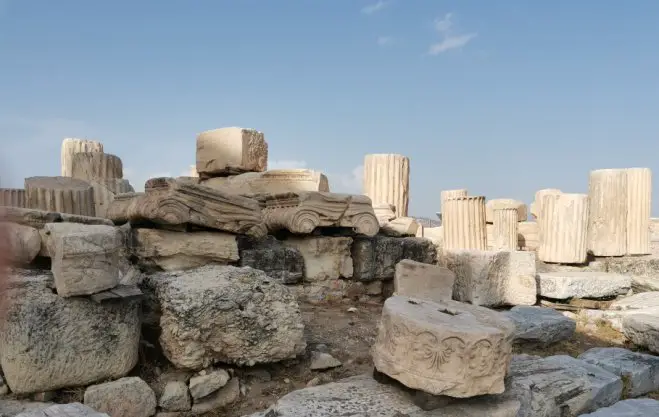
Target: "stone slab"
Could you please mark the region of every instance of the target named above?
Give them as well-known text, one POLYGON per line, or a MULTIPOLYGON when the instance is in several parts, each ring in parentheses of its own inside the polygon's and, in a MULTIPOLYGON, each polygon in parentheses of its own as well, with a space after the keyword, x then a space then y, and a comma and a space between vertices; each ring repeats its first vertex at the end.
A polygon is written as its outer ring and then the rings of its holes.
POLYGON ((576 322, 553 309, 549 308, 533 306, 515 306, 510 311, 503 313, 516 324, 515 341, 520 342, 529 342, 544 345, 549 345, 561 341, 570 339, 573 335, 576 329, 576 322))
POLYGON ((455 274, 447 268, 441 266, 428 264, 407 259, 403 259, 395 266, 394 290, 397 295, 412 297, 433 301, 451 300, 452 298, 455 274))
POLYGON ((659 401, 645 398, 643 399, 630 399, 618 402, 612 406, 600 409, 592 413, 582 415, 579 417, 647 417, 659 415, 659 401))
POLYGON ((609 273, 588 271, 562 271, 560 272, 546 272, 537 274, 538 288, 538 294, 543 297, 554 299, 585 298, 598 298, 611 297, 628 293, 631 288, 631 276, 613 273, 609 273))

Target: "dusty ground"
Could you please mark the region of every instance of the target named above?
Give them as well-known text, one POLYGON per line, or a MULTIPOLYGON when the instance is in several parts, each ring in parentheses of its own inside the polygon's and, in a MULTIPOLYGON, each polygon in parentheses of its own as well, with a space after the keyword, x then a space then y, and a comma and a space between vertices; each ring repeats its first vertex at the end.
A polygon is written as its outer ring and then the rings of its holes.
MULTIPOLYGON (((352 303, 352 304, 318 305, 301 304, 301 308, 306 327, 306 336, 308 345, 306 357, 280 364, 234 371, 244 385, 244 395, 240 401, 226 410, 218 410, 204 415, 208 416, 239 417, 263 410, 275 403, 278 398, 294 390, 355 375, 372 372, 372 363, 370 357, 370 348, 376 338, 376 326, 381 313, 381 305, 352 303), (310 362, 308 353, 319 345, 325 345, 328 352, 343 363, 342 367, 327 371, 310 371, 309 366, 310 362), (356 312, 348 312, 349 307, 356 307, 356 312)), ((603 323, 587 326, 578 322, 577 330, 572 339, 547 347, 525 345, 515 346, 515 353, 524 353, 542 356, 547 356, 563 354, 575 356, 593 347, 624 347, 634 350, 638 350, 625 342, 623 336, 603 323)), ((152 350, 145 349, 144 357, 149 357, 150 361, 140 361, 144 364, 135 373, 150 382, 157 381, 159 375, 172 370, 160 368, 165 362, 163 358, 153 360, 152 350)), ((67 393, 68 398, 58 398, 58 402, 64 400, 81 400, 83 390, 72 390, 67 393)), ((153 383, 154 388, 159 395, 158 383, 153 383)), ((659 399, 659 393, 649 396, 659 399)))

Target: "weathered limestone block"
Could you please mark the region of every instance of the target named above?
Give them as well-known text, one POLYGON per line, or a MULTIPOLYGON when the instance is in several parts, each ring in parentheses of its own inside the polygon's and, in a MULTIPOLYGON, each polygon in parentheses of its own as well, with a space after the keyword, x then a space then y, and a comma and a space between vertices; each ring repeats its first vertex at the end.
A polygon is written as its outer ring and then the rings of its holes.
POLYGON ((194 402, 191 411, 192 415, 201 415, 215 410, 216 412, 220 409, 224 409, 234 403, 240 398, 241 392, 241 385, 238 378, 232 378, 227 385, 206 397, 194 402))
POLYGON ((617 376, 603 369, 580 360, 564 355, 541 358, 524 358, 517 355, 511 362, 504 398, 513 398, 521 402, 519 417, 539 417, 580 416, 584 413, 616 403, 621 397, 623 386, 622 380, 617 376))
POLYGON ((540 345, 547 346, 557 342, 570 339, 576 330, 576 322, 557 311, 549 308, 534 306, 515 306, 510 311, 502 313, 515 323, 516 328, 514 340, 517 342, 535 343, 540 345))
POLYGON ((638 313, 624 315, 622 319, 622 329, 625 337, 638 346, 646 348, 651 352, 655 353, 659 353, 659 310, 639 310, 638 313))
POLYGON ((196 140, 196 170, 201 178, 239 174, 247 172, 262 172, 267 170, 268 146, 263 133, 255 130, 236 127, 230 127, 211 130, 200 133, 196 140))
POLYGON ((47 223, 75 223, 93 225, 113 225, 112 221, 107 219, 63 213, 45 211, 33 209, 28 209, 13 207, 0 207, 0 218, 6 221, 36 228, 41 230, 47 223))
POLYGON ((404 236, 416 236, 419 229, 422 229, 422 227, 414 218, 406 217, 400 217, 392 220, 382 225, 380 230, 382 234, 389 236, 401 237, 404 236))
POLYGON ((273 194, 278 194, 292 192, 314 191, 319 192, 330 192, 328 178, 321 172, 305 169, 279 169, 277 170, 270 170, 263 172, 251 172, 233 176, 209 178, 201 181, 201 184, 212 188, 216 188, 225 191, 244 195, 273 194))
POLYGON ((449 198, 444 201, 442 226, 444 234, 444 249, 468 249, 485 250, 487 247, 487 238, 485 208, 485 197, 481 196, 470 196, 468 197, 457 197, 449 198))
POLYGON ((373 362, 377 370, 401 382, 406 386, 433 394, 464 398, 487 394, 500 394, 504 392, 504 379, 511 359, 514 324, 504 316, 488 309, 448 300, 434 303, 400 296, 392 296, 385 301, 376 341, 372 351, 373 362))
POLYGON ((536 219, 541 219, 541 212, 543 199, 545 195, 556 195, 562 193, 562 191, 558 189, 541 189, 535 193, 535 200, 531 205, 530 210, 532 217, 536 219))
POLYGON ((388 203, 380 203, 378 204, 373 204, 374 213, 377 218, 379 222, 380 226, 387 223, 396 218, 395 210, 395 206, 388 203))
POLYGON ((624 275, 611 273, 591 271, 559 271, 555 272, 543 272, 537 274, 538 290, 538 295, 548 298, 557 299, 584 298, 601 298, 622 295, 628 293, 631 287, 631 277, 624 275))
POLYGON ((283 396, 272 406, 266 410, 244 417, 263 417, 275 415, 279 417, 299 417, 303 416, 326 417, 337 417, 337 409, 344 416, 356 416, 399 417, 404 416, 431 417, 517 417, 520 407, 519 402, 513 399, 501 399, 497 396, 488 396, 461 400, 456 398, 449 404, 436 411, 425 412, 422 408, 414 404, 415 396, 397 385, 379 383, 369 375, 359 375, 323 385, 297 390, 283 396))
POLYGON ((367 154, 364 160, 363 193, 371 199, 374 204, 386 203, 394 205, 397 217, 407 217, 408 213, 409 193, 410 163, 409 158, 402 155, 394 154, 367 154))
POLYGON ((94 193, 91 185, 85 181, 67 177, 31 177, 25 179, 26 199, 26 208, 73 214, 94 217, 95 213, 94 193))
POLYGON ((395 294, 402 296, 417 298, 432 301, 443 301, 452 299, 454 280, 455 282, 455 274, 445 267, 423 263, 407 259, 404 259, 397 263, 395 268, 394 287, 395 294))
POLYGON ((115 193, 111 192, 109 188, 102 183, 91 180, 87 182, 92 186, 93 190, 94 198, 94 211, 96 217, 106 217, 107 211, 111 203, 114 199, 115 193))
POLYGON ((659 415, 659 401, 647 398, 641 399, 630 399, 621 401, 609 407, 602 408, 592 413, 587 414, 583 414, 579 417, 639 417, 659 415))
POLYGON ((227 193, 204 186, 188 184, 169 178, 154 178, 146 182, 145 193, 118 194, 111 203, 106 216, 117 224, 127 223, 138 224, 145 222, 151 222, 163 225, 184 225, 188 224, 240 234, 245 234, 258 238, 265 237, 267 230, 263 222, 259 202, 246 197, 227 193))
POLYGON ((538 258, 544 262, 582 264, 587 261, 587 248, 589 203, 588 194, 572 194, 562 193, 560 194, 551 194, 543 196, 543 214, 541 219, 540 236, 540 245, 538 251, 538 258))
POLYGON ((121 160, 118 156, 110 154, 98 152, 81 152, 73 154, 72 160, 72 177, 86 181, 102 179, 123 179, 123 165, 121 160))
POLYGON ((518 221, 526 221, 528 217, 527 208, 526 204, 522 201, 511 199, 494 199, 486 201, 486 223, 495 223, 495 210, 505 208, 513 208, 517 210, 518 216, 517 214, 518 221))
POLYGON ((652 171, 648 168, 631 168, 626 169, 627 177, 627 224, 626 228, 627 250, 627 254, 634 255, 650 254, 650 239, 649 232, 651 209, 652 187, 652 171))
POLYGON ((41 237, 38 230, 34 228, 14 223, 4 222, 0 222, 0 230, 5 241, 0 243, 0 247, 3 252, 0 256, 14 265, 26 265, 33 261, 39 253, 41 246, 41 237))
POLYGON ((16 207, 25 208, 26 204, 26 193, 24 189, 6 188, 0 188, 0 206, 16 207))
POLYGON ((54 277, 58 295, 64 297, 93 294, 118 286, 120 277, 119 266, 119 259, 122 242, 120 232, 115 227, 107 226, 96 226, 91 230, 86 230, 62 235, 52 242, 54 249, 51 268, 54 277))
POLYGON ((285 245, 272 236, 267 236, 265 240, 260 241, 238 236, 239 258, 239 266, 247 266, 264 271, 266 275, 285 284, 295 284, 302 281, 304 273, 304 259, 301 252, 296 248, 285 245))
POLYGON ((101 412, 107 413, 113 417, 149 417, 155 415, 157 402, 153 391, 146 382, 137 377, 126 377, 118 380, 91 386, 87 388, 84 394, 84 403, 89 406, 101 412))
POLYGON ((295 248, 301 253, 304 260, 304 282, 312 282, 334 280, 341 278, 351 278, 353 275, 353 261, 351 257, 351 247, 353 239, 349 237, 326 237, 324 236, 314 237, 310 237, 290 238, 282 242, 286 245, 295 248))
POLYGON ((169 381, 165 386, 157 404, 163 409, 167 411, 187 411, 191 409, 191 398, 187 384, 183 381, 169 381))
POLYGON ((289 193, 266 195, 261 201, 263 205, 263 219, 269 231, 274 232, 284 229, 297 234, 308 234, 318 227, 339 227, 353 229, 356 233, 368 236, 373 236, 379 232, 379 223, 375 215, 369 198, 361 195, 355 195, 315 192, 293 192, 289 193))
POLYGON ((156 229, 139 228, 133 230, 133 253, 138 259, 138 263, 145 268, 153 268, 168 271, 190 269, 212 263, 219 264, 226 264, 237 262, 239 258, 238 246, 235 235, 219 232, 208 232, 202 231, 186 233, 156 229))
POLYGON ((194 400, 202 399, 212 393, 225 386, 231 377, 227 371, 223 369, 213 370, 202 375, 193 376, 189 382, 189 390, 190 394, 194 400))
POLYGON ((589 185, 589 210, 588 233, 588 249, 596 256, 621 256, 627 254, 627 235, 626 231, 628 219, 628 178, 627 171, 623 169, 604 169, 591 171, 589 185))
POLYGON ((13 301, 9 305, 3 330, 0 334, 0 361, 6 381, 13 393, 20 394, 50 391, 67 387, 84 386, 97 381, 123 377, 137 364, 140 333, 139 301, 126 301, 119 303, 98 303, 83 297, 62 298, 51 291, 52 276, 26 273, 12 276, 8 297, 13 301))
POLYGON ((654 291, 659 291, 659 258, 651 257, 644 257, 627 256, 616 258, 606 258, 607 269, 609 272, 627 275, 631 276, 633 281, 632 284, 635 292, 654 291))
POLYGON ((39 255, 46 257, 54 257, 56 250, 56 243, 64 236, 71 234, 87 232, 104 233, 109 233, 110 230, 115 230, 119 233, 119 229, 111 225, 90 225, 78 223, 47 223, 39 231, 41 239, 41 247, 39 255))
POLYGON ((103 144, 97 141, 71 138, 67 138, 63 140, 61 151, 61 176, 66 177, 71 177, 73 174, 73 156, 77 153, 86 152, 86 153, 90 152, 103 153, 104 151, 103 144))
POLYGON ((371 238, 355 238, 351 250, 353 262, 353 278, 360 281, 389 280, 394 278, 396 264, 404 259, 408 259, 424 263, 432 264, 436 261, 437 251, 432 241, 428 239, 414 237, 398 238, 377 235, 371 238))
POLYGON ((134 188, 127 179, 109 178, 111 179, 102 179, 96 180, 100 183, 106 186, 112 193, 116 194, 129 193, 134 192, 134 188))
POLYGON ((498 207, 493 210, 493 250, 517 250, 518 246, 518 210, 515 208, 498 207))
POLYGON ((659 390, 659 357, 652 355, 635 352, 621 348, 592 348, 578 356, 579 359, 591 364, 598 366, 622 378, 625 381, 623 395, 624 398, 632 398, 641 396, 659 390))
POLYGON ((218 361, 231 364, 252 366, 258 363, 270 363, 292 358, 303 352, 306 346, 302 318, 294 293, 285 286, 269 278, 263 272, 248 267, 218 266, 206 266, 183 272, 165 272, 147 276, 144 282, 145 288, 157 297, 161 312, 160 323, 161 332, 160 341, 164 354, 176 367, 195 370, 203 369, 218 361))
POLYGON ((23 412, 14 417, 111 417, 107 414, 98 412, 80 403, 72 403, 68 404, 58 404, 54 405, 23 412))
POLYGON ((453 296, 454 299, 476 305, 489 307, 505 305, 532 305, 536 303, 537 296, 535 254, 532 252, 514 251, 445 250, 441 263, 456 274, 453 296))
POLYGON ((518 227, 518 245, 522 250, 533 251, 537 250, 539 246, 539 230, 537 222, 527 221, 525 222, 519 222, 518 227))

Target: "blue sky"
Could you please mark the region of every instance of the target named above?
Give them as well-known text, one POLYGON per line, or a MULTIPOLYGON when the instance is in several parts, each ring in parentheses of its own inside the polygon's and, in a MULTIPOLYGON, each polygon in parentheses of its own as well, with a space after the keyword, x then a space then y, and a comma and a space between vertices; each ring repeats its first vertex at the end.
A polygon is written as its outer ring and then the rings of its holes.
POLYGON ((149 175, 182 175, 195 160, 195 136, 199 131, 226 126, 252 127, 264 132, 270 147, 270 167, 310 167, 327 173, 333 191, 360 192, 362 157, 368 153, 401 153, 411 158, 411 215, 435 216, 441 189, 467 188, 471 194, 531 201, 536 190, 550 187, 569 192, 586 192, 590 169, 642 166, 656 170, 659 153, 659 1, 576 1, 325 0, 189 0, 94 1, 78 0, 0 0, 0 139, 4 152, 1 168, 3 186, 21 186, 24 176, 59 174, 61 140, 65 137, 88 137, 103 141, 106 151, 122 157, 127 176, 138 188, 149 175))

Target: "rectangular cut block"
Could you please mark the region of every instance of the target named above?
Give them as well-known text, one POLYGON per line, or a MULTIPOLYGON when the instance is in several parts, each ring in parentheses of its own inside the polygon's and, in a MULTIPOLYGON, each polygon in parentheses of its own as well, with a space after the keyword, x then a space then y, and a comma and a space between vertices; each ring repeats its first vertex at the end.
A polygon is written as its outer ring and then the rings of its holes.
POLYGON ((24 208, 26 205, 26 194, 24 189, 0 188, 0 206, 15 207, 24 208))
POLYGON ((354 271, 353 276, 356 280, 363 281, 390 280, 394 278, 396 264, 404 259, 408 259, 424 263, 432 264, 436 261, 437 251, 432 241, 428 239, 412 237, 398 238, 378 235, 371 238, 358 237, 354 239, 351 251, 354 271))
POLYGON ((196 141, 196 166, 198 174, 203 178, 215 176, 223 176, 248 172, 262 172, 267 169, 268 151, 268 146, 263 133, 255 130, 236 127, 230 127, 206 131, 199 134, 196 141))
POLYGON ((481 196, 470 196, 468 197, 454 197, 446 199, 443 203, 442 223, 444 236, 444 249, 468 249, 485 250, 487 246, 486 212, 485 207, 485 197, 481 196))
POLYGON ((650 242, 649 229, 651 210, 652 184, 652 171, 648 168, 631 168, 626 170, 627 174, 628 195, 627 204, 627 254, 634 255, 650 254, 650 242))
POLYGON ((392 220, 381 225, 381 233, 388 236, 394 236, 398 237, 405 236, 417 236, 419 230, 423 231, 423 227, 418 223, 416 219, 409 217, 399 217, 392 220))
POLYGON ((394 286, 394 290, 397 295, 418 298, 431 301, 437 301, 452 300, 453 288, 455 278, 455 274, 447 268, 441 266, 422 263, 407 259, 404 259, 397 264, 395 269, 394 286))
POLYGON ((489 251, 467 250, 444 250, 444 256, 441 263, 456 274, 453 296, 454 299, 472 304, 491 307, 505 305, 535 305, 537 297, 535 253, 520 251, 489 251))
POLYGON ((513 337, 515 325, 503 315, 491 310, 450 300, 434 302, 399 296, 392 296, 385 301, 376 341, 372 351, 373 362, 377 370, 399 381, 408 387, 432 394, 463 398, 489 394, 500 394, 504 392, 504 381, 511 358, 513 337))
POLYGON ((327 177, 323 173, 306 169, 280 169, 276 170, 270 170, 263 172, 251 172, 233 176, 209 178, 201 181, 201 184, 213 188, 217 188, 225 191, 243 195, 264 194, 271 194, 306 191, 328 192, 330 191, 327 177))
POLYGON ((591 171, 589 185, 588 249, 596 256, 621 256, 627 254, 627 244, 628 182, 627 170, 622 169, 604 169, 591 171))
POLYGON ((589 206, 588 196, 584 194, 572 194, 562 193, 560 194, 551 194, 543 196, 543 213, 540 230, 540 244, 537 257, 544 262, 581 264, 587 261, 587 241, 589 206))
POLYGON ((350 250, 352 242, 352 238, 348 237, 329 237, 321 236, 319 237, 310 237, 290 238, 282 242, 286 245, 293 247, 300 251, 304 260, 304 281, 311 282, 334 280, 340 278, 350 278, 353 274, 353 263, 350 254, 350 250))
POLYGON ((537 274, 538 284, 538 294, 543 297, 555 299, 584 298, 600 298, 626 294, 631 288, 631 278, 626 275, 612 273, 589 271, 563 271, 561 272, 549 272, 537 274))
POLYGON ((121 160, 118 156, 101 152, 79 152, 72 155, 72 172, 71 177, 87 181, 94 180, 119 179, 123 179, 123 165, 121 160))
POLYGON ((394 154, 367 154, 364 160, 363 193, 371 199, 374 204, 388 203, 394 206, 397 217, 406 217, 408 214, 409 192, 410 162, 409 158, 402 155, 394 154))
MULTIPOLYGON (((65 297, 80 295, 89 295, 112 288, 118 285, 120 276, 119 259, 122 240, 120 233, 116 228, 108 226, 105 231, 98 231, 80 232, 63 235, 55 243, 55 251, 52 261, 52 270, 58 295, 65 297)), ((104 226, 96 226, 96 230, 104 226)))

